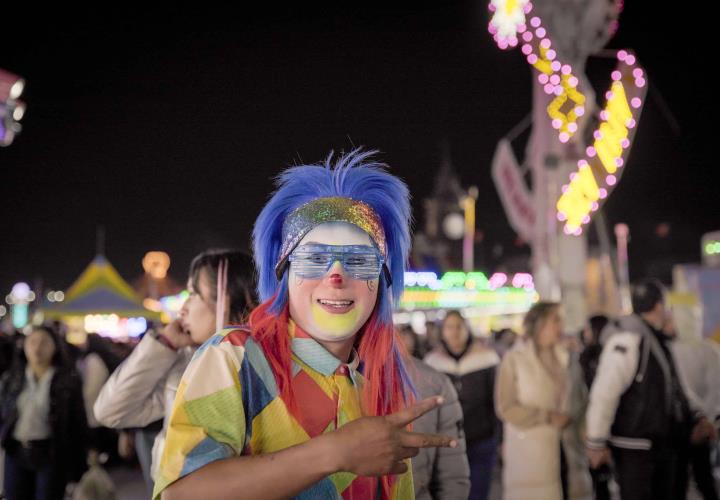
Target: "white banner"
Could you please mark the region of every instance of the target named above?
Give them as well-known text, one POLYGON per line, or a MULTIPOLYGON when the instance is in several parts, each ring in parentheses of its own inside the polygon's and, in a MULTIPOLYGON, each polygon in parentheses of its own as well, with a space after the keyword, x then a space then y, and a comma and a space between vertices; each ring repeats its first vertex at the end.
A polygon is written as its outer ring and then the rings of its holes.
POLYGON ((507 216, 511 225, 524 240, 529 242, 534 241, 534 237, 536 214, 532 197, 525 183, 510 144, 506 139, 501 139, 498 143, 492 163, 492 176, 507 216))

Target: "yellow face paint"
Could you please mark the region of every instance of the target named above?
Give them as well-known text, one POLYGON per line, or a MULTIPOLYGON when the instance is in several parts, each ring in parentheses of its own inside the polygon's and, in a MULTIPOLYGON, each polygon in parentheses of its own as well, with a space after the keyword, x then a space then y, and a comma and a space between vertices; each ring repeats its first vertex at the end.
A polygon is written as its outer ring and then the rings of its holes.
POLYGON ((311 307, 312 318, 315 324, 327 335, 332 337, 341 338, 355 334, 360 325, 358 325, 358 319, 360 312, 357 306, 345 313, 339 314, 330 313, 314 302, 311 307))

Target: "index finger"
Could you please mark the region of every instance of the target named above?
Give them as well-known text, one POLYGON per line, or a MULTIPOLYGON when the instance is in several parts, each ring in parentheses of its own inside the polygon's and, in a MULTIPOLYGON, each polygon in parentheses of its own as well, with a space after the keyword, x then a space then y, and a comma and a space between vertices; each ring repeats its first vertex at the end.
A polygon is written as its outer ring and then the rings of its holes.
POLYGON ((435 396, 423 400, 401 411, 391 414, 386 417, 391 423, 400 427, 405 427, 418 418, 438 406, 442 404, 444 400, 441 396, 435 396))
POLYGON ((436 434, 432 434, 409 432, 403 432, 400 439, 403 447, 416 448, 441 447, 457 447, 457 440, 449 436, 436 434))

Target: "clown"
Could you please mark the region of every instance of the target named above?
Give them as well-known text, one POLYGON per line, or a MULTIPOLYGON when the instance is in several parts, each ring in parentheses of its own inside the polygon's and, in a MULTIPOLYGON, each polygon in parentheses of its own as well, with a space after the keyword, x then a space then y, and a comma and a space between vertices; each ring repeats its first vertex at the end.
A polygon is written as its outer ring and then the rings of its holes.
POLYGON ((410 239, 408 190, 403 182, 383 170, 384 165, 371 160, 371 152, 354 151, 332 162, 332 154, 323 164, 289 168, 279 177, 278 188, 259 216, 254 227, 254 253, 259 276, 258 289, 262 303, 250 315, 249 327, 227 328, 200 347, 179 385, 155 492, 155 498, 225 498, 402 499, 414 497, 409 461, 423 447, 455 447, 458 443, 450 437, 409 432, 411 422, 443 402, 437 396, 414 404, 412 390, 392 322, 392 307, 400 298, 410 239))

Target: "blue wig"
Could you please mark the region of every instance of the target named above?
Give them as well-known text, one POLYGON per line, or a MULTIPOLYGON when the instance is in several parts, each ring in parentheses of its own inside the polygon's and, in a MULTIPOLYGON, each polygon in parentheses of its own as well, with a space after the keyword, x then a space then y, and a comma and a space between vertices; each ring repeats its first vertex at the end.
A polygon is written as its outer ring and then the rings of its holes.
POLYGON ((386 165, 371 158, 377 151, 363 151, 359 148, 334 160, 331 152, 322 164, 297 166, 286 169, 277 179, 277 189, 258 217, 253 230, 253 241, 254 257, 258 271, 258 294, 262 303, 276 295, 270 311, 278 315, 288 302, 287 271, 279 282, 274 271, 281 252, 283 222, 290 213, 301 206, 318 198, 343 197, 366 203, 376 212, 382 222, 387 244, 387 264, 392 281, 389 291, 385 277, 381 273, 378 297, 380 320, 391 325, 393 305, 399 301, 404 285, 404 273, 411 243, 410 234, 411 213, 408 189, 404 182, 385 171, 386 165))

